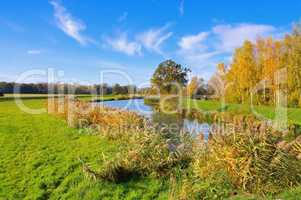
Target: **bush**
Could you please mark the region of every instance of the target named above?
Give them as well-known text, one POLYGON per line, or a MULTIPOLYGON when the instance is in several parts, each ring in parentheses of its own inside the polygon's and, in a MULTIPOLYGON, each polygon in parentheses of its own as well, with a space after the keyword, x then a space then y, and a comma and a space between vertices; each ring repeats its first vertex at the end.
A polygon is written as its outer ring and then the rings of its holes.
MULTIPOLYGON (((67 119, 71 111, 74 116, 73 124, 77 127, 91 127, 106 138, 114 140, 120 146, 119 153, 112 157, 103 159, 103 163, 98 169, 93 170, 85 163, 83 169, 86 175, 95 179, 102 179, 114 182, 121 182, 137 176, 153 176, 173 179, 176 184, 171 184, 171 192, 174 199, 224 199, 240 192, 258 194, 263 196, 267 194, 276 194, 292 188, 301 184, 301 137, 296 131, 291 130, 286 133, 274 131, 264 123, 259 124, 258 120, 250 116, 245 117, 228 115, 222 113, 218 115, 214 114, 210 117, 213 121, 232 122, 244 127, 233 131, 225 129, 226 134, 218 129, 213 129, 207 142, 202 139, 194 139, 187 133, 167 133, 163 130, 154 129, 151 122, 132 112, 99 106, 93 108, 92 104, 75 101, 67 101, 63 104, 57 99, 52 106, 56 113, 67 119), (120 126, 125 128, 120 132, 120 126)), ((196 111, 190 114, 202 119, 208 116, 199 115, 196 111)))
POLYGON ((3 97, 4 95, 4 93, 0 92, 0 97, 3 97))
POLYGON ((144 99, 144 103, 148 105, 159 105, 160 101, 160 98, 156 97, 145 97, 144 99))
POLYGON ((158 177, 165 177, 170 175, 173 173, 173 169, 180 168, 187 168, 191 160, 191 142, 188 135, 182 134, 178 136, 178 138, 173 140, 165 138, 162 134, 145 131, 137 133, 127 134, 130 137, 122 139, 125 141, 122 145, 123 147, 113 160, 107 160, 103 166, 98 172, 99 176, 103 179, 116 182, 122 181, 126 174, 129 174, 141 176, 145 176, 150 175, 158 177))
POLYGON ((248 132, 238 133, 227 135, 216 135, 204 145, 195 149, 195 154, 191 168, 191 174, 186 180, 180 194, 187 193, 187 188, 190 188, 189 197, 193 196, 196 200, 200 195, 204 199, 211 199, 215 195, 221 197, 229 197, 233 191, 241 191, 260 194, 276 194, 284 190, 301 184, 301 162, 297 156, 300 152, 300 144, 296 139, 291 145, 296 153, 295 155, 281 147, 282 138, 281 133, 269 131, 265 133, 254 132, 246 131, 248 132))
POLYGON ((143 117, 134 112, 126 111, 103 106, 94 106, 90 103, 75 100, 71 100, 67 99, 56 99, 52 102, 50 101, 47 106, 49 112, 53 113, 67 120, 69 125, 70 126, 78 128, 92 128, 96 132, 100 134, 104 135, 110 139, 117 139, 123 136, 129 130, 139 128, 143 125, 144 121, 143 117))

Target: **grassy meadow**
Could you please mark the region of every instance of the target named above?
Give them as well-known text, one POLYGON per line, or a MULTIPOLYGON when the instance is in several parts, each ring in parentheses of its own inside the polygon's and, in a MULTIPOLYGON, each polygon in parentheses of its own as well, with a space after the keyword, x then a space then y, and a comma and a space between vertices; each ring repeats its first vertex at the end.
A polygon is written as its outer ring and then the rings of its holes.
MULTIPOLYGON (((133 177, 123 182, 118 183, 101 179, 91 179, 83 171, 83 163, 88 164, 90 168, 95 169, 101 168, 103 164, 103 156, 115 158, 123 144, 120 140, 111 140, 100 135, 92 135, 89 130, 69 128, 65 120, 57 116, 46 114, 33 115, 24 113, 15 105, 14 101, 2 101, 0 105, 0 163, 1 167, 0 176, 0 199, 171 199, 175 199, 169 195, 172 183, 164 176, 160 178, 151 176, 133 177)), ((297 188, 293 190, 289 190, 277 195, 277 198, 297 200, 301 195, 301 189, 297 188)), ((275 199, 275 196, 268 196, 262 197, 242 192, 229 199, 275 199)), ((25 104, 32 108, 44 108, 47 101, 39 99, 33 99, 31 100, 24 100, 25 104)), ((213 109, 213 102, 207 102, 206 109, 213 109)), ((204 182, 202 187, 207 188, 211 183, 204 182)), ((224 185, 223 192, 228 186, 224 185)), ((215 190, 213 186, 211 193, 215 190)), ((215 198, 220 199, 220 195, 215 198)), ((200 105, 204 105, 204 101, 200 105)))
MULTIPOLYGON (((91 167, 101 165, 102 154, 111 155, 119 151, 119 144, 108 140, 102 137, 88 134, 83 130, 69 128, 64 120, 60 118, 46 114, 33 115, 24 113, 15 105, 14 101, 5 101, 0 103, 0 199, 155 199, 166 199, 168 192, 166 187, 161 180, 157 180, 149 178, 142 178, 130 180, 124 183, 116 184, 104 181, 95 181, 85 177, 82 168, 82 161, 89 164, 91 167)), ((27 106, 34 108, 40 108, 45 107, 45 100, 35 99, 24 101, 27 106)))
MULTIPOLYGON (((257 113, 261 116, 268 119, 272 119, 275 118, 275 108, 271 106, 259 106, 255 105, 253 108, 248 104, 242 104, 226 103, 223 107, 219 101, 207 100, 206 100, 184 99, 183 103, 183 107, 189 109, 195 109, 205 111, 218 111, 229 112, 235 114, 254 114, 251 109, 257 113)), ((297 124, 301 124, 301 108, 287 108, 288 121, 291 123, 297 124)))
MULTIPOLYGON (((116 100, 120 100, 132 98, 139 98, 142 96, 124 95, 117 95, 113 94, 103 95, 92 95, 82 94, 78 94, 74 97, 82 101, 101 101, 116 100)), ((49 97, 53 97, 55 98, 65 96, 67 95, 48 94, 5 94, 4 96, 0 97, 0 102, 3 101, 11 101, 15 99, 15 97, 25 100, 38 99, 42 99, 40 100, 46 99, 49 97)))

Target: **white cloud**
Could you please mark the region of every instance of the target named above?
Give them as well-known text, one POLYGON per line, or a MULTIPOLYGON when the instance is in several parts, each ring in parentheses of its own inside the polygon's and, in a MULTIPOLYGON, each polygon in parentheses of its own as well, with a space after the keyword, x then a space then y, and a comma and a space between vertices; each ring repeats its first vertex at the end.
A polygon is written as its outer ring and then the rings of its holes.
POLYGON ((28 49, 27 54, 34 55, 40 54, 43 52, 41 50, 37 50, 31 49, 33 50, 29 50, 28 49))
POLYGON ((58 27, 66 34, 74 39, 82 45, 85 45, 90 42, 90 39, 82 35, 81 32, 85 30, 86 29, 86 25, 80 20, 79 19, 75 19, 58 1, 54 0, 53 0, 49 2, 54 8, 54 14, 57 24, 58 27))
POLYGON ((118 22, 122 22, 126 20, 127 18, 128 14, 129 13, 125 12, 118 18, 118 22))
POLYGON ((11 30, 15 32, 23 32, 25 31, 24 27, 23 27, 20 25, 12 21, 1 18, 0 19, 0 23, 1 27, 3 25, 10 29, 11 30))
POLYGON ((168 25, 167 25, 160 28, 155 28, 136 34, 132 34, 134 35, 132 40, 128 39, 127 35, 124 31, 124 33, 120 33, 117 37, 106 37, 105 40, 106 44, 108 44, 113 50, 118 51, 124 53, 128 55, 142 55, 142 49, 145 49, 151 52, 154 52, 163 55, 163 53, 161 49, 162 45, 173 33, 171 32, 167 32, 168 25))
POLYGON ((259 36, 263 37, 274 34, 276 29, 275 27, 268 25, 253 24, 249 24, 243 23, 245 24, 229 25, 218 25, 213 28, 212 32, 218 37, 219 41, 219 48, 225 51, 231 51, 235 48, 239 47, 246 40, 255 41, 259 36))
POLYGON ((255 41, 257 37, 264 37, 277 34, 277 28, 269 25, 253 24, 249 24, 243 23, 232 25, 233 24, 223 25, 219 25, 215 26, 211 29, 205 32, 201 32, 197 34, 184 36, 178 41, 179 50, 177 51, 179 58, 183 60, 187 64, 192 67, 200 69, 209 70, 213 71, 215 67, 218 62, 229 62, 229 59, 235 48, 241 46, 245 40, 255 41))
POLYGON ((182 37, 178 44, 181 48, 181 49, 186 50, 192 50, 197 48, 201 48, 205 46, 201 43, 208 37, 209 33, 207 32, 200 32, 199 34, 195 35, 191 35, 182 37))
POLYGON ((180 0, 180 2, 179 11, 181 16, 184 15, 184 0, 180 0))
POLYGON ((153 51, 160 54, 163 54, 161 50, 161 46, 163 43, 165 41, 172 36, 173 33, 171 32, 166 32, 168 25, 165 26, 160 28, 155 29, 151 29, 140 34, 138 34, 137 39, 145 48, 151 51, 153 51))
POLYGON ((209 48, 205 43, 210 33, 208 32, 201 32, 195 35, 191 35, 183 36, 178 43, 179 49, 177 53, 182 58, 185 63, 193 67, 199 67, 197 68, 206 67, 213 64, 212 63, 211 58, 220 53, 217 51, 209 51, 208 48, 209 48))
POLYGON ((113 50, 117 51, 122 52, 128 55, 141 55, 141 45, 138 43, 134 41, 128 41, 127 36, 127 35, 123 33, 118 36, 119 37, 113 38, 106 38, 106 41, 113 50))

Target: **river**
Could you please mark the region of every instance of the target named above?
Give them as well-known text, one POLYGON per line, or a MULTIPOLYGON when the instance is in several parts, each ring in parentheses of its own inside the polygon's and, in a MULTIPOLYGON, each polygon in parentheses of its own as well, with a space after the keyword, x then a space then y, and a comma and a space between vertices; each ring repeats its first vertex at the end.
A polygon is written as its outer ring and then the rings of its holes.
POLYGON ((211 126, 207 123, 200 123, 196 120, 192 120, 181 116, 176 114, 167 114, 160 112, 156 111, 153 106, 145 104, 143 99, 131 99, 129 100, 119 100, 99 102, 98 104, 101 104, 110 107, 137 112, 139 114, 150 119, 153 123, 160 124, 160 125, 175 131, 183 130, 190 133, 194 137, 201 133, 207 138, 211 126))

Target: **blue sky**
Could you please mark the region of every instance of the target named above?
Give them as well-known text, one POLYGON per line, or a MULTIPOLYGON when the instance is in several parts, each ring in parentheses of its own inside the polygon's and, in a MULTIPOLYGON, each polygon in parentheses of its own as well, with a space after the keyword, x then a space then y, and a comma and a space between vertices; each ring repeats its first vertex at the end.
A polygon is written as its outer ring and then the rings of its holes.
MULTIPOLYGON (((216 62, 230 62, 232 51, 246 39, 254 41, 258 36, 271 36, 279 38, 291 30, 292 23, 299 21, 300 17, 301 2, 296 0, 284 1, 226 1, 172 0, 133 0, 129 1, 69 0, 28 0, 24 1, 14 0, 3 0, 0 6, 0 81, 15 81, 22 72, 35 69, 44 70, 50 68, 60 71, 64 71, 64 80, 68 82, 73 81, 91 83, 99 83, 99 75, 101 70, 112 70, 121 71, 129 75, 136 85, 147 82, 158 64, 166 59, 170 58, 192 69, 192 74, 208 79, 215 69, 216 62)), ((126 83, 125 79, 116 75, 107 75, 104 80, 109 83, 126 83)), ((46 77, 30 77, 24 82, 36 82, 47 81, 46 77)))

